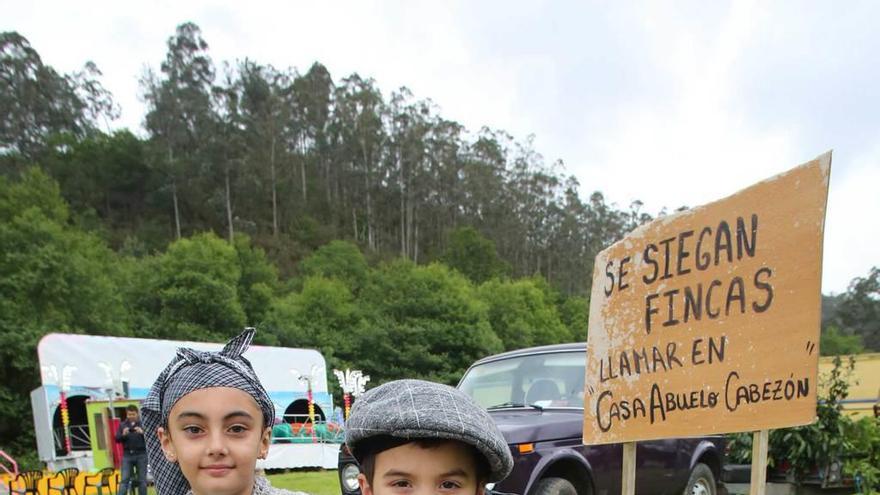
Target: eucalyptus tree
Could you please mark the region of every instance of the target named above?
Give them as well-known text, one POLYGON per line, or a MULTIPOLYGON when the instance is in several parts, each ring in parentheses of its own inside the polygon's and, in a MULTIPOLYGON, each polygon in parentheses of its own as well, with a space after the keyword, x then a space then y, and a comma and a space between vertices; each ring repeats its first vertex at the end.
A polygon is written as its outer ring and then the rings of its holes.
POLYGON ((287 151, 286 143, 291 139, 291 131, 297 127, 290 124, 294 114, 293 102, 291 94, 291 74, 276 70, 273 66, 264 66, 250 60, 245 60, 240 64, 241 104, 242 119, 246 130, 248 155, 251 168, 258 177, 263 177, 268 173, 271 201, 272 235, 278 237, 280 227, 279 188, 281 181, 280 164, 284 162, 287 151))
POLYGON ((73 210, 79 214, 92 211, 104 222, 109 234, 116 234, 117 239, 137 232, 142 224, 155 213, 151 206, 151 197, 156 186, 155 177, 147 161, 145 142, 127 130, 119 130, 112 134, 96 133, 80 139, 67 134, 52 139, 53 147, 40 157, 40 167, 50 174, 60 185, 62 194, 73 210))
POLYGON ((518 257, 524 241, 521 224, 514 212, 518 210, 517 199, 510 180, 509 165, 514 144, 513 138, 507 132, 483 128, 477 135, 475 141, 467 147, 462 172, 462 187, 464 191, 462 203, 463 214, 473 226, 495 242, 501 257, 511 264, 513 273, 519 273, 518 257))
POLYGON ((563 184, 564 190, 559 206, 559 221, 550 244, 550 248, 558 253, 555 284, 564 294, 571 295, 575 294, 588 295, 588 289, 592 275, 593 261, 596 253, 590 250, 585 227, 586 223, 587 207, 581 199, 578 193, 579 183, 573 176, 567 178, 563 184))
POLYGON ((426 212, 422 217, 421 225, 430 226, 420 238, 426 251, 433 249, 434 253, 442 252, 447 242, 447 232, 458 227, 462 220, 460 206, 463 199, 461 177, 464 169, 466 145, 463 135, 465 131, 461 124, 438 116, 432 118, 430 130, 425 144, 427 161, 424 174, 429 178, 426 182, 430 187, 424 198, 426 212))
POLYGON ((67 133, 80 138, 97 129, 99 120, 115 119, 118 115, 118 110, 110 94, 99 82, 101 74, 94 62, 87 62, 81 71, 66 75, 58 73, 51 66, 44 64, 39 54, 25 37, 16 32, 1 32, 0 37, 0 154, 17 154, 28 160, 34 160, 46 147, 48 138, 54 134, 67 133))
POLYGON ((389 130, 387 170, 390 182, 396 185, 398 229, 397 230, 401 256, 416 261, 418 260, 418 242, 419 228, 418 221, 419 207, 427 198, 429 186, 425 183, 427 179, 425 172, 428 160, 427 140, 431 129, 431 109, 428 101, 413 101, 412 93, 406 88, 401 88, 393 94, 386 112, 389 130))
POLYGON ((215 128, 211 94, 215 72, 213 63, 208 53, 208 45, 202 37, 199 27, 193 23, 184 23, 177 27, 175 35, 168 39, 166 57, 160 67, 161 76, 150 70, 141 81, 148 108, 145 124, 154 142, 164 156, 156 165, 165 175, 172 197, 175 238, 181 239, 181 221, 179 189, 197 169, 210 134, 215 128))
POLYGON ((304 205, 308 203, 308 188, 307 165, 310 161, 322 177, 326 205, 330 206, 332 200, 331 175, 331 162, 327 156, 329 143, 328 136, 335 85, 328 70, 322 64, 315 62, 305 74, 297 77, 293 81, 293 95, 295 102, 296 120, 299 126, 300 175, 301 193, 304 205))
POLYGON ((515 154, 508 170, 508 190, 511 197, 513 207, 511 214, 514 221, 515 234, 521 241, 514 245, 514 266, 518 275, 530 275, 534 273, 542 273, 542 261, 546 264, 543 254, 549 235, 552 204, 558 183, 556 176, 544 167, 543 158, 533 147, 533 136, 529 136, 525 143, 516 143, 515 154))
POLYGON ((337 144, 341 149, 342 166, 347 166, 346 179, 351 179, 352 183, 344 179, 343 194, 349 197, 343 199, 342 204, 351 208, 354 237, 358 240, 363 240, 372 251, 378 250, 378 239, 376 229, 377 221, 374 200, 379 183, 377 171, 383 151, 385 136, 381 115, 385 108, 382 96, 373 79, 363 79, 356 73, 342 80, 341 85, 336 88, 334 99, 333 129, 337 136, 337 144), (359 222, 358 207, 363 211, 363 222, 359 222), (361 183, 364 187, 359 191, 353 181, 361 183), (351 183, 352 191, 344 192, 351 183))
POLYGON ((209 137, 212 169, 220 171, 223 179, 223 200, 227 226, 228 239, 231 244, 234 240, 235 235, 232 200, 232 186, 233 174, 242 164, 245 147, 244 126, 240 110, 241 94, 241 87, 235 67, 224 63, 225 73, 222 83, 213 87, 212 92, 214 112, 217 117, 215 121, 216 129, 209 137))

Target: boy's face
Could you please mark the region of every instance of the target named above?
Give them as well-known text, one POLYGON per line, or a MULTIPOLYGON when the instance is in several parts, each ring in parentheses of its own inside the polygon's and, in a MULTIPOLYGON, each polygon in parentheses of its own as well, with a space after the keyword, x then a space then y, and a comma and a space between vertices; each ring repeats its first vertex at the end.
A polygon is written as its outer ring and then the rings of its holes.
POLYGON ((126 417, 128 422, 136 422, 138 419, 138 411, 132 410, 126 410, 126 417))
POLYGON ((432 448, 424 448, 415 443, 408 443, 376 454, 372 484, 368 482, 365 475, 361 474, 358 478, 362 495, 419 495, 426 494, 465 495, 483 495, 484 487, 477 479, 473 449, 457 441, 449 441, 432 448))
POLYGON ((253 488, 256 459, 265 457, 269 447, 271 429, 263 427, 263 416, 253 397, 242 391, 234 388, 219 387, 204 389, 192 392, 179 399, 170 411, 167 430, 159 427, 159 436, 166 458, 173 462, 177 462, 195 495, 250 495, 253 488))

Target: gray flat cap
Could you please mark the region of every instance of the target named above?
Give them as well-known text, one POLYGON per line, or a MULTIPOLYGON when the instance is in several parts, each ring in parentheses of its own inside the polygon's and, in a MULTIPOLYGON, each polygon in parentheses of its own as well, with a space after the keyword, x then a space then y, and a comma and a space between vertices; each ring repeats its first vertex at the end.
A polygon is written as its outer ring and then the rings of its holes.
POLYGON ((486 458, 490 471, 489 483, 503 480, 511 471, 513 462, 509 447, 488 412, 467 395, 459 390, 442 384, 419 380, 407 379, 389 382, 367 391, 355 402, 346 425, 345 435, 346 443, 355 456, 359 456, 358 446, 366 440, 379 436, 389 436, 403 439, 442 438, 461 441, 474 447, 486 458))

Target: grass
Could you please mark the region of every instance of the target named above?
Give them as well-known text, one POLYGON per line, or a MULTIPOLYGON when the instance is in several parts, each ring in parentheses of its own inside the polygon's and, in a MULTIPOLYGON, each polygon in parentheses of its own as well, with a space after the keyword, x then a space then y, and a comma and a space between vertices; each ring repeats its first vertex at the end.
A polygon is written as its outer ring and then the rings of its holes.
MULTIPOLYGON (((336 470, 320 470, 318 471, 295 471, 279 474, 271 474, 267 476, 272 486, 289 490, 305 492, 311 495, 341 495, 341 490, 338 479, 336 470)), ((155 487, 151 486, 148 489, 148 495, 156 495, 155 487)))
POLYGON ((280 474, 274 474, 267 476, 273 487, 282 488, 294 491, 301 491, 306 492, 312 495, 340 495, 341 491, 336 470, 320 470, 316 471, 297 471, 280 474))

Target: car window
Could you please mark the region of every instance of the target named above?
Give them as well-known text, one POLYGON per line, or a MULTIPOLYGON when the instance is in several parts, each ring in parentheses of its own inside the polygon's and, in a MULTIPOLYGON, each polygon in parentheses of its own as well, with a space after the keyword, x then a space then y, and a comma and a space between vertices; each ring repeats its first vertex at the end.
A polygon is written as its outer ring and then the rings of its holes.
POLYGON ((463 378, 459 386, 463 391, 472 397, 481 405, 488 408, 495 406, 534 405, 542 407, 582 407, 585 366, 585 352, 559 352, 517 357, 486 363, 472 367, 463 378))

